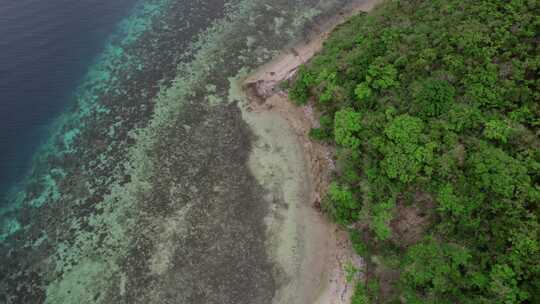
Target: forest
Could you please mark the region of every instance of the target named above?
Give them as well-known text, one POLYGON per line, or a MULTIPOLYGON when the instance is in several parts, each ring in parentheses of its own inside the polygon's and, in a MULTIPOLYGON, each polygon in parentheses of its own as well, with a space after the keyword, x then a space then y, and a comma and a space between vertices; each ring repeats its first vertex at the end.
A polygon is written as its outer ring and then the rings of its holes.
POLYGON ((325 212, 349 232, 355 250, 368 263, 356 285, 353 304, 370 303, 540 303, 540 0, 388 0, 370 13, 357 15, 338 27, 324 44, 323 50, 301 69, 288 88, 290 99, 299 105, 313 103, 320 114, 320 127, 311 130, 310 137, 336 147, 336 172, 322 205, 325 212))

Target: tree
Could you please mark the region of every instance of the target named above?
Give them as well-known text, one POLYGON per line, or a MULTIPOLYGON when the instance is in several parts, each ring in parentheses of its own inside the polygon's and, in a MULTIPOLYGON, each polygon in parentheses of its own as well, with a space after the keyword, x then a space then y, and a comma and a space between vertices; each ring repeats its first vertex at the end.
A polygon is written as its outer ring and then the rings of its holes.
POLYGON ((366 100, 370 97, 371 97, 373 93, 371 89, 367 83, 365 82, 361 82, 363 83, 358 84, 356 88, 355 89, 355 93, 357 100, 357 101, 361 102, 366 100))
POLYGON ((501 149, 482 143, 477 152, 471 154, 468 160, 470 169, 468 173, 471 178, 477 185, 480 189, 487 190, 506 198, 513 198, 518 197, 522 194, 526 193, 531 181, 526 167, 517 160, 513 158, 501 149))
POLYGON ((512 129, 505 121, 492 119, 485 123, 484 136, 489 139, 497 140, 503 143, 507 143, 509 135, 511 135, 512 129))
POLYGON ((323 205, 324 209, 330 214, 335 221, 342 224, 346 224, 357 219, 358 217, 358 213, 360 209, 360 205, 349 188, 345 186, 341 186, 334 181, 330 186, 328 192, 328 198, 327 202, 323 205))
POLYGON ((397 76, 397 71, 394 66, 390 64, 385 64, 381 59, 383 58, 377 58, 375 62, 370 65, 367 72, 366 81, 371 88, 378 90, 382 90, 397 86, 398 85, 397 76))
POLYGON ((310 87, 315 84, 316 79, 314 75, 303 66, 301 66, 299 70, 297 78, 292 87, 289 91, 289 95, 292 100, 299 104, 303 104, 307 102, 307 101, 310 96, 310 87))
POLYGON ((414 94, 415 101, 419 108, 421 113, 426 117, 437 117, 447 112, 451 107, 454 102, 455 88, 446 81, 430 78, 429 79, 423 80, 421 84, 421 88, 414 94))
POLYGON ((361 114, 357 112, 350 108, 345 108, 335 113, 334 128, 334 135, 336 143, 339 145, 353 150, 358 148, 361 144, 360 139, 355 136, 361 129, 360 120, 361 114))
POLYGON ((466 267, 471 258, 471 254, 467 249, 455 244, 444 243, 436 240, 432 236, 423 241, 423 242, 413 246, 408 249, 404 260, 404 272, 401 279, 408 285, 416 289, 423 289, 427 291, 426 295, 432 299, 447 298, 443 295, 451 295, 458 299, 464 297, 460 290, 465 280, 465 276, 462 269, 466 267))
POLYGON ((384 133, 389 140, 385 142, 379 147, 379 151, 383 154, 384 158, 381 164, 390 178, 396 178, 405 183, 413 181, 424 166, 432 160, 432 146, 421 144, 421 138, 424 127, 422 120, 407 114, 397 116, 384 130, 384 133))

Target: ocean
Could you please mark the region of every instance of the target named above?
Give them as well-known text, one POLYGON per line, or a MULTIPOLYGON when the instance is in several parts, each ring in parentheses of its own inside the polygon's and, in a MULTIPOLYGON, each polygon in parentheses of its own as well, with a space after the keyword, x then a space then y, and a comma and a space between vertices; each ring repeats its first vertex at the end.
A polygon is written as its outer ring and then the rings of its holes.
POLYGON ((62 0, 24 0, 12 1, 0 1, 0 167, 0 191, 4 191, 18 181, 22 179, 29 169, 32 157, 38 147, 45 141, 48 134, 48 127, 53 121, 72 101, 72 94, 96 58, 103 51, 108 39, 121 20, 128 15, 137 0, 82 0, 78 1, 62 0))
MULTIPOLYGON (((271 168, 263 160, 259 165, 263 178, 256 175, 250 163, 252 152, 258 148, 275 160, 288 157, 283 149, 257 144, 257 135, 242 115, 247 102, 240 87, 241 79, 301 41, 326 18, 337 15, 345 5, 366 0, 74 0, 8 0, 0 3, 0 182, 4 189, 0 199, 0 303, 13 304, 104 303, 270 304, 289 279, 284 274, 291 271, 273 256, 267 222, 274 207, 287 208, 284 192, 294 182, 286 178, 291 170, 279 162, 271 168)), ((290 247, 296 252, 302 249, 293 242, 290 247)))

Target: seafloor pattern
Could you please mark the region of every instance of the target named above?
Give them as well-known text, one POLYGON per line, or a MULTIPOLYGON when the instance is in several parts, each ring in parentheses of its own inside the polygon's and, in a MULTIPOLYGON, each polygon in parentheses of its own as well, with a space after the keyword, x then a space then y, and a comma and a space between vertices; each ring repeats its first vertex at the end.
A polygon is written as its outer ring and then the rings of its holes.
POLYGON ((305 29, 332 14, 347 1, 285 0, 204 0, 192 1, 170 0, 143 0, 123 23, 74 95, 76 102, 52 127, 50 139, 36 155, 31 172, 24 183, 2 199, 0 215, 0 303, 270 303, 277 285, 274 266, 266 254, 263 218, 267 212, 263 197, 265 192, 249 171, 247 161, 253 136, 229 92, 229 79, 269 60, 281 49, 306 34, 305 29))

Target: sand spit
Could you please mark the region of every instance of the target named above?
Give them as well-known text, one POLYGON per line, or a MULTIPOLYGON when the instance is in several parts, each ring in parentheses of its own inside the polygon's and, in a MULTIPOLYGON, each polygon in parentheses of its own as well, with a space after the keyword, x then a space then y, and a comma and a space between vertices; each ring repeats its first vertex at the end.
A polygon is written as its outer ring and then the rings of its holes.
POLYGON ((320 212, 321 197, 325 192, 330 180, 329 174, 334 166, 331 147, 310 141, 308 136, 309 130, 318 124, 317 114, 311 105, 297 107, 288 100, 286 93, 279 89, 279 83, 294 76, 300 65, 304 64, 319 51, 332 29, 354 13, 371 10, 379 1, 358 1, 343 9, 343 13, 328 21, 326 25, 306 43, 294 47, 240 82, 247 101, 241 105, 243 117, 251 127, 257 138, 254 148, 250 157, 250 167, 256 177, 269 192, 267 199, 271 206, 272 211, 266 220, 269 238, 268 250, 279 268, 274 271, 280 288, 272 301, 279 304, 291 303, 307 303, 334 304, 349 303, 353 290, 353 283, 347 281, 345 267, 350 262, 358 268, 363 268, 363 260, 353 253, 346 233, 330 222, 320 212))

